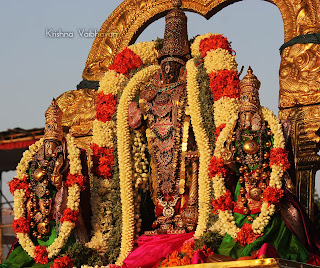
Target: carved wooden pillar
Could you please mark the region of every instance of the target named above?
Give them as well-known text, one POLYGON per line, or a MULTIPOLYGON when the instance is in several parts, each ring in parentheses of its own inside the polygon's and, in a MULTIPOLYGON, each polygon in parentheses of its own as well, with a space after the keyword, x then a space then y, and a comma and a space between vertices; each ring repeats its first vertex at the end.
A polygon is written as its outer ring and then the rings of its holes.
MULTIPOLYGON (((317 146, 320 140, 319 136, 315 134, 320 127, 320 44, 309 43, 307 44, 295 44, 284 49, 282 55, 279 75, 280 83, 279 106, 280 110, 279 115, 281 119, 289 119, 292 124, 292 131, 291 135, 293 143, 295 160, 296 174, 296 194, 300 201, 305 207, 307 212, 312 219, 313 217, 313 210, 315 179, 316 171, 319 169, 320 159, 317 146)), ((293 37, 320 32, 319 15, 317 11, 319 7, 319 0, 312 1, 290 1, 292 5, 292 13, 296 19, 295 32, 293 37)))

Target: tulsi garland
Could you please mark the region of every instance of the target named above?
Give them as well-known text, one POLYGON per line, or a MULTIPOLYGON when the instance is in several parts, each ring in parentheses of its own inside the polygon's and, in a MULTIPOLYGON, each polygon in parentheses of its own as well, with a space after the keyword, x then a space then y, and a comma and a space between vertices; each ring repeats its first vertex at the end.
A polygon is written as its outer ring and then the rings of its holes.
MULTIPOLYGON (((68 189, 67 206, 63 213, 64 219, 61 226, 60 232, 58 236, 51 245, 47 247, 43 246, 35 246, 31 239, 27 231, 29 222, 26 218, 26 211, 25 204, 27 197, 27 190, 19 184, 14 191, 14 217, 13 226, 20 244, 27 253, 31 257, 37 262, 45 265, 49 260, 58 255, 61 249, 67 241, 75 225, 75 223, 79 210, 80 194, 82 183, 84 180, 81 171, 82 169, 80 157, 80 151, 76 146, 74 138, 68 133, 66 137, 68 156, 70 163, 70 176, 76 176, 77 178, 73 183, 69 182, 68 189), (71 212, 75 217, 69 218, 65 215, 71 212), (80 185, 76 182, 81 182, 80 185)), ((29 150, 25 151, 21 160, 17 167, 17 179, 22 180, 22 185, 25 183, 30 162, 35 154, 40 148, 43 145, 44 139, 42 139, 29 147, 29 150)), ((13 181, 10 185, 14 185, 13 181)))

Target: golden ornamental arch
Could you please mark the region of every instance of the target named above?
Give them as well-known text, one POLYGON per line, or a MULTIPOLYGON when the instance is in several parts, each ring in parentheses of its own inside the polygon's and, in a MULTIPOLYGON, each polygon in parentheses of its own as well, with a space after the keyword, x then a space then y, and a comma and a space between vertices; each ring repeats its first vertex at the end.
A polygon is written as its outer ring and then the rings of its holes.
MULTIPOLYGON (((320 126, 320 45, 316 43, 310 43, 304 44, 298 43, 283 49, 279 74, 279 81, 280 85, 279 98, 280 117, 292 121, 292 138, 295 158, 297 195, 306 208, 311 217, 313 214, 313 204, 315 180, 315 174, 318 169, 320 161, 317 154, 318 150, 319 137, 316 133, 320 126)), ((124 0, 114 11, 103 24, 94 41, 88 56, 83 73, 83 80, 99 81, 102 77, 116 54, 135 41, 141 32, 150 24, 157 19, 164 16, 172 7, 172 0, 124 0)), ((283 42, 287 42, 296 37, 320 32, 320 0, 274 0, 269 2, 277 6, 282 15, 285 37, 283 42)), ((73 131, 73 135, 78 137, 79 145, 83 148, 88 148, 93 119, 94 105, 82 105, 83 96, 88 94, 92 97, 96 93, 91 89, 83 89, 65 93, 58 98, 58 102, 67 104, 63 108, 66 125, 73 131), (86 125, 84 134, 82 131, 86 125)), ((237 2, 237 0, 182 0, 182 9, 197 13, 208 19, 220 10, 230 4, 237 2)))

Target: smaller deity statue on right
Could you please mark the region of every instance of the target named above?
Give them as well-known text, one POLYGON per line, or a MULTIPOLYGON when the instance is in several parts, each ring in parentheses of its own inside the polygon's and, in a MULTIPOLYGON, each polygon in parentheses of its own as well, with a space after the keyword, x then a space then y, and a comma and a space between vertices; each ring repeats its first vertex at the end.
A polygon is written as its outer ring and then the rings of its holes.
POLYGON ((225 237, 217 250, 218 254, 232 257, 236 259, 241 258, 257 258, 274 257, 315 264, 319 264, 319 244, 315 238, 315 234, 309 220, 298 202, 290 191, 291 182, 289 172, 290 165, 283 127, 278 118, 268 109, 260 105, 259 94, 260 82, 249 67, 248 72, 240 83, 240 97, 239 104, 232 115, 232 111, 225 111, 230 115, 217 139, 214 154, 212 158, 209 170, 213 182, 214 196, 213 204, 214 212, 218 214, 218 219, 212 229, 219 231, 225 237))

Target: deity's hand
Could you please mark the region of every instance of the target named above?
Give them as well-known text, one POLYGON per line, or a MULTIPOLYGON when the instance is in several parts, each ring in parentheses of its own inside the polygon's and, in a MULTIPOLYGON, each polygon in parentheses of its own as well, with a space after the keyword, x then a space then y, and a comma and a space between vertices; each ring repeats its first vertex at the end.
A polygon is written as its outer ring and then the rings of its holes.
POLYGON ((139 128, 141 124, 142 116, 141 110, 138 106, 138 103, 136 102, 131 102, 129 105, 128 114, 128 118, 129 126, 134 129, 139 128))

